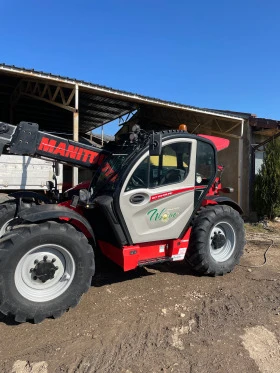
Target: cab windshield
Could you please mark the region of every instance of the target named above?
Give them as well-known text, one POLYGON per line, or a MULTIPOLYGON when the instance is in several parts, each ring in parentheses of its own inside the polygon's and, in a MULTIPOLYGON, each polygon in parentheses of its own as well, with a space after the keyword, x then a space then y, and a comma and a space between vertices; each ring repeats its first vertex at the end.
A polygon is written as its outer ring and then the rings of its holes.
POLYGON ((104 160, 99 169, 95 173, 90 186, 90 191, 91 197, 97 195, 100 191, 105 192, 109 192, 114 190, 119 179, 120 175, 127 163, 129 157, 129 153, 123 153, 121 154, 113 154, 109 156, 104 160))
POLYGON ((137 153, 141 152, 146 145, 146 140, 137 143, 129 142, 130 143, 124 142, 120 145, 112 145, 111 149, 106 149, 113 152, 107 155, 102 163, 95 173, 91 182, 90 189, 91 199, 95 198, 95 197, 101 193, 105 193, 114 191, 120 178, 124 171, 130 163, 132 159, 134 159, 137 153))

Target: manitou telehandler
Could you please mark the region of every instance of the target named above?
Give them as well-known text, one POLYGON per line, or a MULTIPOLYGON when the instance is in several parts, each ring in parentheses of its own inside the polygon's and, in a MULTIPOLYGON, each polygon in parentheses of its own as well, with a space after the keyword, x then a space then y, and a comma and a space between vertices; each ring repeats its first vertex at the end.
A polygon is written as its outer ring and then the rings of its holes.
POLYGON ((16 154, 48 158, 75 166, 90 168, 95 172, 88 190, 83 188, 72 199, 61 204, 48 204, 22 209, 0 241, 0 311, 6 315, 13 315, 18 323, 32 320, 37 323, 48 317, 58 317, 78 303, 82 294, 88 290, 95 271, 94 251, 99 250, 126 271, 157 263, 186 260, 198 274, 221 275, 231 271, 238 262, 244 248, 244 231, 241 208, 231 199, 219 195, 219 191, 228 192, 231 188, 222 188, 218 172, 223 169, 217 165, 217 151, 226 148, 230 142, 225 139, 202 135, 192 135, 184 130, 171 130, 147 133, 136 125, 131 129, 125 125, 114 141, 108 144, 102 149, 88 146, 39 131, 37 124, 22 122, 17 126, 0 122, 0 154, 16 154))

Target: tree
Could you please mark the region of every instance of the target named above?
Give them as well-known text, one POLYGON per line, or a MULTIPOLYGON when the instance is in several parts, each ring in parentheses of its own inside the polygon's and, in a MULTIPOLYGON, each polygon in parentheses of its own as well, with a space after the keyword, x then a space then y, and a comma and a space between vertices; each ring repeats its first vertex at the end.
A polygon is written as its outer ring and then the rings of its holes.
POLYGON ((280 212, 280 140, 279 138, 272 141, 266 146, 265 151, 264 161, 261 167, 260 171, 258 175, 256 175, 254 189, 254 207, 257 212, 259 216, 266 216, 270 219, 274 219, 280 212))

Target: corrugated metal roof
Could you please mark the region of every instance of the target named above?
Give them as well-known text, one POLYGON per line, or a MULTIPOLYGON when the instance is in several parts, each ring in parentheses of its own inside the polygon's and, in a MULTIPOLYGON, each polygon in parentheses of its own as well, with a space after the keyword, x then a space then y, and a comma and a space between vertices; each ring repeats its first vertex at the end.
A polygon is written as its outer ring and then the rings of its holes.
MULTIPOLYGON (((159 107, 172 110, 190 112, 203 115, 210 115, 215 117, 237 121, 248 118, 250 114, 196 107, 159 99, 111 88, 93 83, 31 69, 22 68, 2 63, 0 66, 0 106, 1 100, 9 106, 10 96, 21 79, 35 79, 41 84, 47 82, 50 84, 63 84, 66 90, 76 85, 79 85, 79 124, 81 133, 85 133, 93 129, 105 124, 126 114, 142 107, 159 107)), ((23 96, 18 102, 15 108, 15 117, 14 122, 22 120, 34 121, 39 122, 40 126, 47 130, 55 129, 63 131, 72 131, 72 113, 27 96, 23 96)), ((2 115, 2 120, 5 120, 2 115)))

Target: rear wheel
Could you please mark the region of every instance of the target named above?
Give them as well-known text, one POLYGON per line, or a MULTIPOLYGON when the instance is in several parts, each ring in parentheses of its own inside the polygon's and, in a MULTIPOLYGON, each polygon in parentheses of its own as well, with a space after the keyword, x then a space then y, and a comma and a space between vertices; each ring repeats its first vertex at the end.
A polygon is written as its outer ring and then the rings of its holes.
POLYGON ((45 222, 47 223, 35 224, 21 227, 17 226, 9 233, 4 236, 0 243, 0 311, 6 315, 14 315, 17 322, 23 322, 33 319, 35 323, 40 322, 47 317, 56 317, 60 316, 71 307, 77 305, 83 293, 87 291, 91 283, 91 279, 95 271, 94 253, 85 236, 70 225, 53 222, 45 222))
POLYGON ((223 205, 214 205, 216 206, 207 207, 199 213, 197 217, 194 221, 190 238, 190 243, 186 255, 186 259, 193 269, 200 274, 213 275, 222 275, 233 270, 242 255, 245 243, 244 232, 244 224, 242 219, 238 212, 229 206, 223 205))

